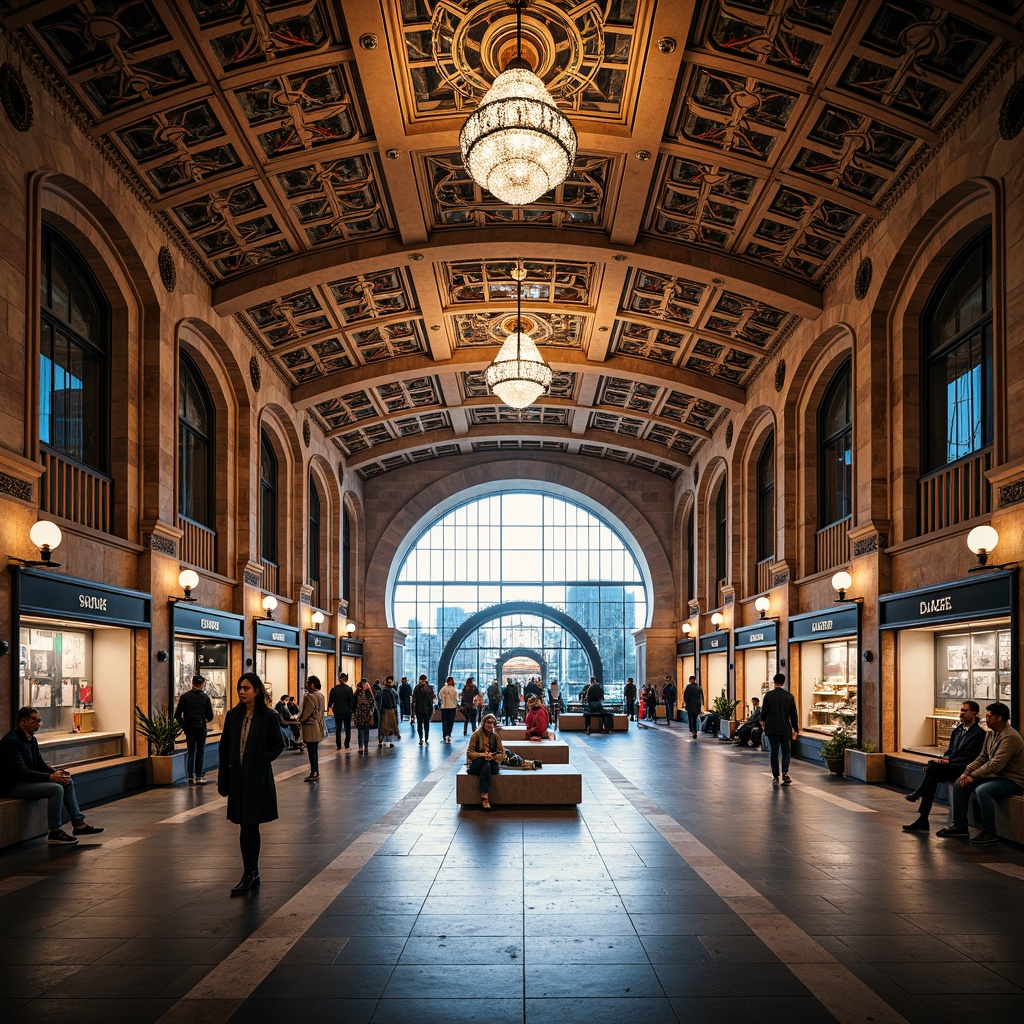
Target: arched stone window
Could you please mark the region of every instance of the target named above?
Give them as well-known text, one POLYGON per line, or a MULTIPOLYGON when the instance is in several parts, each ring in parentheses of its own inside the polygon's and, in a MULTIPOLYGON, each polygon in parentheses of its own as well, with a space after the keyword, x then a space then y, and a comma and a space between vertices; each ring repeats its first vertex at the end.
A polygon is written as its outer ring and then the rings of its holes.
POLYGON ((278 565, 278 460, 267 432, 261 431, 260 464, 260 553, 261 561, 274 566, 278 565))
POLYGON ((852 417, 851 394, 851 363, 847 360, 835 373, 826 390, 818 411, 818 526, 819 530, 848 518, 852 515, 852 417))
POLYGON ((343 507, 342 522, 341 575, 341 599, 347 603, 350 610, 352 597, 351 586, 351 517, 347 507, 343 507))
POLYGON ((184 353, 180 354, 178 420, 178 515, 210 529, 214 529, 214 442, 216 427, 215 413, 209 390, 195 363, 184 353))
POLYGON ((757 501, 756 510, 756 561, 760 563, 773 558, 775 551, 775 453, 774 431, 766 438, 757 461, 756 474, 757 501))
MULTIPOLYGON (((686 595, 687 603, 696 600, 697 595, 696 552, 695 508, 692 504, 687 515, 685 529, 686 584, 686 595)), ((688 609, 683 609, 685 615, 688 609)))
POLYGON ((714 502, 715 550, 714 554, 715 576, 713 581, 714 595, 714 606, 722 603, 721 586, 728 578, 727 525, 727 477, 724 473, 717 486, 714 502))
POLYGON ((314 475, 310 472, 308 484, 308 520, 307 549, 308 579, 313 591, 311 600, 314 607, 322 607, 321 578, 322 545, 321 536, 321 501, 314 475))

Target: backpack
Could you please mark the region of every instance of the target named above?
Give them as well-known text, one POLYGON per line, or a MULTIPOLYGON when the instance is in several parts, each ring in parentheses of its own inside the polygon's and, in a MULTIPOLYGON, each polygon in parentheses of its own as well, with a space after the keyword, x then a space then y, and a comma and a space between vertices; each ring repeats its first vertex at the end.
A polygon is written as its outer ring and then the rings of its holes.
POLYGON ((710 712, 705 715, 702 730, 705 733, 716 735, 720 732, 720 718, 718 714, 714 712, 710 712))

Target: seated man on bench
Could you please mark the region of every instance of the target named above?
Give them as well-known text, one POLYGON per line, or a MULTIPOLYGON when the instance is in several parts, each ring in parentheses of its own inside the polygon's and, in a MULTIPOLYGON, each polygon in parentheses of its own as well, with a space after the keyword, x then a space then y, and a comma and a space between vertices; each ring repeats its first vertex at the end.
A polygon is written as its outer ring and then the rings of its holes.
POLYGON ((18 710, 16 727, 0 740, 0 795, 28 800, 47 799, 48 829, 47 843, 51 845, 77 845, 79 836, 102 834, 103 828, 88 825, 78 804, 73 781, 67 771, 53 768, 42 759, 35 733, 42 723, 38 711, 26 705, 18 710), (62 830, 62 814, 66 810, 73 826, 73 836, 62 830))

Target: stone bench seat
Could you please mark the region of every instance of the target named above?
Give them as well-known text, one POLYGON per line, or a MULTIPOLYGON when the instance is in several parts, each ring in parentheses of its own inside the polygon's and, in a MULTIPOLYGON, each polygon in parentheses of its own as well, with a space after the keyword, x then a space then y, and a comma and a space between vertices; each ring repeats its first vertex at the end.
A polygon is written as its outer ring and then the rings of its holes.
MULTIPOLYGON (((565 764, 550 764, 539 770, 502 769, 499 774, 492 776, 489 795, 491 803, 496 807, 507 806, 533 806, 578 805, 582 800, 582 777, 578 768, 565 764)), ((456 802, 464 806, 479 806, 481 802, 478 779, 468 774, 467 766, 463 766, 458 772, 456 788, 456 802)))
POLYGON ((503 744, 509 741, 518 741, 525 740, 526 729, 524 725, 518 725, 514 726, 502 726, 496 730, 502 740, 503 744))
MULTIPOLYGON (((1000 838, 1024 845, 1024 795, 1004 797, 995 801, 995 810, 996 832, 1000 838)), ((953 790, 954 783, 949 783, 947 787, 949 810, 949 823, 952 824, 953 790)))
POLYGON ((569 764, 569 747, 566 742, 557 740, 534 741, 522 740, 514 740, 506 741, 503 736, 502 742, 505 750, 518 754, 525 760, 539 761, 544 764, 569 764))
MULTIPOLYGON (((576 731, 584 731, 584 717, 582 713, 564 713, 560 715, 559 724, 560 730, 565 732, 576 731)), ((613 731, 627 732, 629 728, 629 720, 626 714, 613 714, 613 731)), ((591 715, 591 731, 600 732, 602 724, 596 715, 591 715)))

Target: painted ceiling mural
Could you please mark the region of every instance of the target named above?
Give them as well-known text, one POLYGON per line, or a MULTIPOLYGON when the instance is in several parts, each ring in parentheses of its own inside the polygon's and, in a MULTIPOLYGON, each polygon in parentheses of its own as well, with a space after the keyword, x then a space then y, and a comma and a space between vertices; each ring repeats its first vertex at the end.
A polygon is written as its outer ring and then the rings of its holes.
POLYGON ((216 310, 236 318, 291 389, 295 406, 315 418, 351 467, 367 479, 413 463, 472 452, 531 451, 577 454, 624 463, 673 480, 724 422, 803 317, 815 316, 826 283, 935 148, 1021 32, 1024 0, 992 0, 983 4, 893 0, 532 0, 523 17, 523 52, 579 133, 579 154, 565 183, 526 207, 508 208, 469 179, 459 154, 458 129, 515 50, 515 15, 501 0, 0 0, 4 30, 98 142, 210 284, 216 310), (514 323, 519 259, 524 320, 555 373, 545 397, 519 413, 491 396, 482 373, 514 323))

